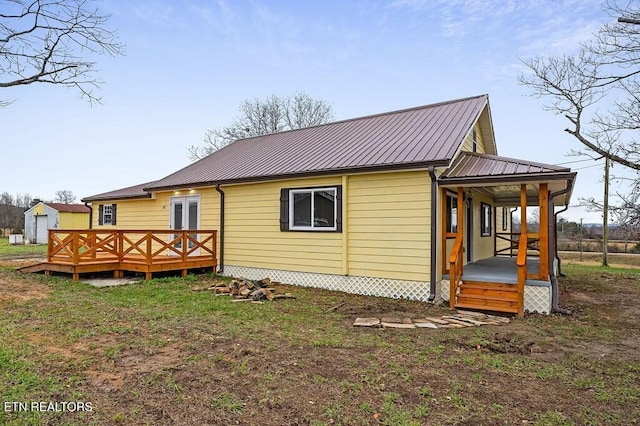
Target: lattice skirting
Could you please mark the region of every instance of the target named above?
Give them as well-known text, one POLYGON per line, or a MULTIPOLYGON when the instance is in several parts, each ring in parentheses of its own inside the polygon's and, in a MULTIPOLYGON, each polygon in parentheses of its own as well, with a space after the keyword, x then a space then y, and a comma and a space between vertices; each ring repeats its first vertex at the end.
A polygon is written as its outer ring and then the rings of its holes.
MULTIPOLYGON (((539 286, 525 285, 524 302, 524 308, 525 312, 535 312, 543 314, 549 314, 551 310, 551 286, 539 286)), ((446 279, 442 279, 440 286, 440 294, 443 300, 449 302, 450 286, 450 282, 446 279)))
POLYGON ((348 276, 333 274, 312 273, 239 266, 225 265, 223 275, 227 276, 242 277, 250 279, 261 279, 267 277, 273 280, 288 284, 333 290, 356 294, 427 301, 429 294, 429 282, 399 280, 382 278, 359 276, 348 276))

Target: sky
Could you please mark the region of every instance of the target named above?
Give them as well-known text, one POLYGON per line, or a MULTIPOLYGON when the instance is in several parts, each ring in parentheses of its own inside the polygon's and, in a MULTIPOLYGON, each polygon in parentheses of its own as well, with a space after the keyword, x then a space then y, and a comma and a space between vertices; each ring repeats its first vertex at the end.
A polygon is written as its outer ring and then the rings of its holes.
MULTIPOLYGON (((70 190, 80 198, 161 178, 189 164, 188 147, 201 144, 206 130, 227 125, 238 115, 238 106, 245 100, 275 95, 286 96, 301 91, 332 105, 336 121, 488 93, 499 155, 558 165, 582 159, 566 155, 582 146, 563 130, 569 125, 566 119, 543 109, 544 100, 530 96, 531 90, 519 84, 517 76, 525 70, 521 61, 540 55, 573 53, 580 42, 587 41, 608 18, 597 0, 475 0, 305 1, 105 0, 98 5, 103 13, 112 14, 107 26, 116 30, 120 41, 126 45, 125 57, 98 56, 98 77, 105 82, 98 93, 103 103, 95 106, 80 98, 77 91, 59 86, 39 84, 2 89, 0 99, 14 101, 0 111, 0 143, 3 161, 0 167, 0 191, 52 200, 57 190, 70 190)), ((579 197, 602 197, 602 161, 589 160, 566 165, 579 172, 570 208, 563 216, 574 221, 601 222, 601 216, 576 206, 579 197)))

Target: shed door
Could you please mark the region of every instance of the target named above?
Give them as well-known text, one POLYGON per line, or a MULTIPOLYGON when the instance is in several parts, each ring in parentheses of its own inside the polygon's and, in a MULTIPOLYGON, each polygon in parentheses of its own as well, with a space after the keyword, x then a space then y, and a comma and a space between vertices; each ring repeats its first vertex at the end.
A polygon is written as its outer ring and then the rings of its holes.
POLYGON ((36 220, 36 243, 41 244, 48 244, 48 215, 39 215, 35 216, 36 220))

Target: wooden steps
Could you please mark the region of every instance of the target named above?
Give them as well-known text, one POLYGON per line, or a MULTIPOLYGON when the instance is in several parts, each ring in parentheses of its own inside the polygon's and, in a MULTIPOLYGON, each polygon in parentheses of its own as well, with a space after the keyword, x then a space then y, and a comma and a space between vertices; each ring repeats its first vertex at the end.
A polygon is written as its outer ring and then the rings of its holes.
POLYGON ((514 313, 518 313, 518 296, 517 285, 499 283, 483 282, 463 281, 463 284, 459 286, 459 293, 456 295, 455 308, 486 310, 501 312, 514 313))

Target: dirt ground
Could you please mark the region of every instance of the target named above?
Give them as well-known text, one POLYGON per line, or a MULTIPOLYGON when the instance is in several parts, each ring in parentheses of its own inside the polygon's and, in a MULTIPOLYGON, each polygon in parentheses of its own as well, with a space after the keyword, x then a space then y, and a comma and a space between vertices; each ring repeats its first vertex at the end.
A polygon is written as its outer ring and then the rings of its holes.
POLYGON ((55 287, 39 277, 25 278, 12 271, 0 270, 0 309, 22 314, 21 336, 38 349, 41 372, 64 378, 71 391, 59 390, 45 399, 76 397, 93 402, 94 412, 40 418, 44 425, 89 421, 99 424, 219 424, 306 425, 335 424, 456 424, 460 425, 505 424, 640 424, 640 275, 623 276, 601 273, 596 276, 581 275, 561 280, 561 304, 572 311, 572 315, 530 316, 499 327, 484 326, 473 330, 400 330, 356 329, 351 326, 355 318, 388 315, 416 317, 446 313, 445 309, 407 301, 347 295, 319 290, 294 288, 289 291, 301 293, 327 317, 308 317, 309 325, 281 324, 299 305, 289 301, 275 312, 273 328, 257 325, 254 334, 246 331, 247 320, 237 319, 237 328, 215 326, 209 318, 189 322, 162 316, 162 323, 136 316, 135 311, 113 306, 103 316, 110 321, 108 332, 96 324, 79 322, 69 323, 83 338, 69 339, 49 330, 38 315, 26 313, 60 308, 54 302, 55 287), (332 332, 331 320, 344 331, 332 332))

